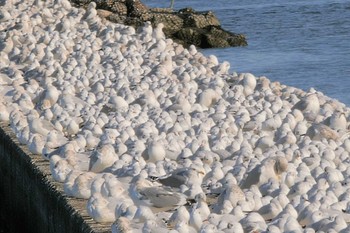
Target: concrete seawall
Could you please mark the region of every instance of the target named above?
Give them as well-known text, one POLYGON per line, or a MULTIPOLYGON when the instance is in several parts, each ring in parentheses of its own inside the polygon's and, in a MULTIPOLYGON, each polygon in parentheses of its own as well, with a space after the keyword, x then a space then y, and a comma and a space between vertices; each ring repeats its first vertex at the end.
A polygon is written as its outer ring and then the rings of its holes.
POLYGON ((63 193, 63 184, 58 183, 53 180, 50 174, 49 161, 45 160, 40 156, 31 154, 25 146, 21 146, 16 139, 14 134, 8 126, 0 123, 0 215, 1 219, 5 219, 7 223, 6 230, 10 232, 60 233, 67 232, 87 233, 94 232, 99 233, 110 232, 110 224, 98 224, 92 218, 88 216, 86 209, 86 200, 68 197, 63 193))

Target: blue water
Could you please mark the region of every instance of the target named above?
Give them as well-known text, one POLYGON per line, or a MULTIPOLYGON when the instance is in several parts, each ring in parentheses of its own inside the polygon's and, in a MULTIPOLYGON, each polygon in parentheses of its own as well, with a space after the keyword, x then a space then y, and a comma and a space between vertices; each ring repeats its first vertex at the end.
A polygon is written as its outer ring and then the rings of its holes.
MULTIPOLYGON (((249 46, 220 49, 207 49, 202 51, 205 55, 213 54, 217 56, 220 61, 229 61, 231 65, 231 70, 238 72, 250 72, 258 76, 263 75, 274 81, 278 81, 284 84, 297 87, 306 90, 313 87, 317 90, 350 106, 350 0, 340 0, 336 1, 324 0, 295 0, 291 1, 279 0, 217 0, 213 1, 189 0, 175 0, 175 9, 191 7, 199 11, 212 10, 218 17, 223 28, 233 32, 246 34, 249 46)), ((145 4, 151 7, 168 7, 171 0, 143 0, 145 4)))

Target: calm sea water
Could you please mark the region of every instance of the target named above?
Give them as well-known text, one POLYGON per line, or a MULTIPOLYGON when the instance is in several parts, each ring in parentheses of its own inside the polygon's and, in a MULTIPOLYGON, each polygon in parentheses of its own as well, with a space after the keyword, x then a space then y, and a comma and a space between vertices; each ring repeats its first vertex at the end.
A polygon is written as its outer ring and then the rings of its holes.
MULTIPOLYGON (((248 41, 248 47, 217 49, 207 49, 202 51, 205 55, 214 54, 222 61, 230 61, 232 71, 241 72, 250 72, 258 76, 264 75, 270 79, 288 85, 307 90, 312 87, 350 106, 350 0, 333 1, 329 0, 295 0, 291 1, 279 0, 217 0, 213 1, 193 0, 175 0, 175 9, 191 7, 199 11, 212 10, 218 17, 223 28, 233 32, 246 34, 248 41)), ((151 7, 168 7, 171 0, 143 0, 145 4, 151 7)))

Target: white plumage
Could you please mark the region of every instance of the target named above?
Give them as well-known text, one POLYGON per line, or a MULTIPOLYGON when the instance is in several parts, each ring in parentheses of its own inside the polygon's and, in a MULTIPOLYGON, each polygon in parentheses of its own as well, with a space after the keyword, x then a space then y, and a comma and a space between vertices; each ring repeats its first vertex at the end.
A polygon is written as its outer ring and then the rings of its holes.
POLYGON ((163 30, 167 25, 161 23, 153 29, 150 22, 137 31, 132 27, 111 23, 97 16, 96 3, 90 3, 86 10, 73 8, 68 0, 46 1, 2 1, 0 12, 0 121, 12 129, 21 144, 26 145, 31 153, 42 154, 50 161, 50 169, 54 180, 63 183, 66 195, 88 199, 87 212, 96 221, 114 223, 115 230, 128 232, 132 228, 148 231, 156 226, 159 231, 166 230, 160 219, 167 219, 174 232, 262 231, 281 232, 315 229, 332 232, 348 231, 350 197, 349 193, 350 183, 348 126, 349 108, 311 88, 308 93, 249 73, 229 73, 228 62, 221 63, 214 54, 206 57, 193 45, 187 49, 165 37, 163 30), (188 197, 196 199, 191 207, 185 207, 188 197), (147 177, 151 175, 159 178, 151 181, 147 177))

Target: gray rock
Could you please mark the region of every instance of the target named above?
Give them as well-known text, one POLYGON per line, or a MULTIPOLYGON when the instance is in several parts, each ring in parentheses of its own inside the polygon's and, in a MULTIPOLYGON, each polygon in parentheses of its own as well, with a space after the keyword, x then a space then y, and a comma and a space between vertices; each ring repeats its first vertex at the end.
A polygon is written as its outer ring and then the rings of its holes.
MULTIPOLYGON (((166 36, 181 44, 186 47, 188 47, 193 44, 198 47, 203 48, 232 47, 237 46, 246 46, 247 42, 244 34, 236 34, 225 30, 221 27, 218 19, 212 11, 197 12, 191 8, 186 8, 175 11, 169 8, 149 8, 139 0, 95 0, 98 9, 102 9, 100 16, 105 18, 113 22, 124 24, 137 28, 143 25, 145 21, 150 21, 154 27, 161 23, 165 24, 163 30, 166 36)), ((71 0, 76 6, 87 6, 91 0, 71 0)))

